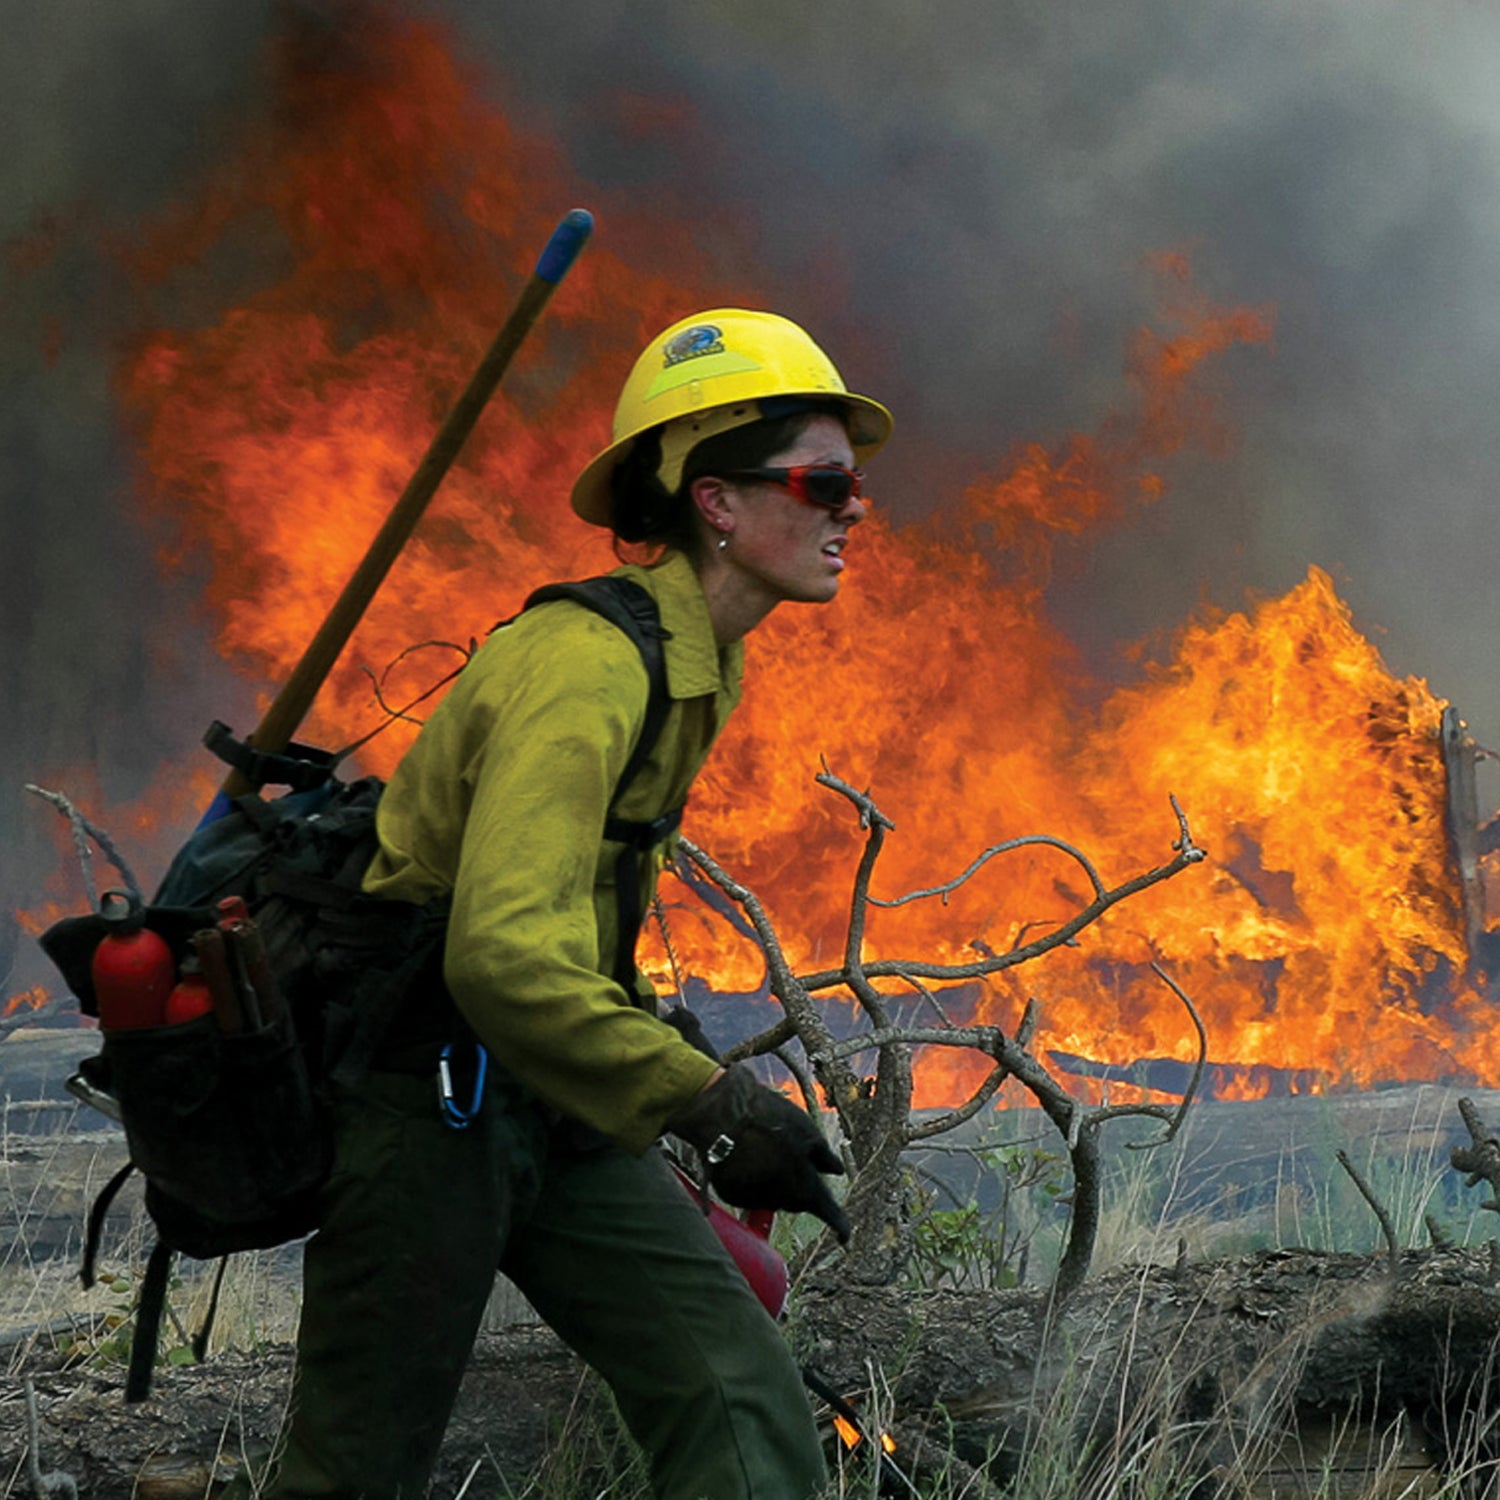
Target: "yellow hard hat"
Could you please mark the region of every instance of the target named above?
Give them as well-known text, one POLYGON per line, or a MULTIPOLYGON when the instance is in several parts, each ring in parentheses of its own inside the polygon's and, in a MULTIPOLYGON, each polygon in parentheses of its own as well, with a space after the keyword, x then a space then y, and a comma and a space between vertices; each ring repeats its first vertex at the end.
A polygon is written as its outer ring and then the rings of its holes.
POLYGON ((849 393, 835 365, 801 327, 783 317, 765 312, 729 308, 706 311, 681 320, 654 338, 637 360, 621 392, 614 417, 612 442, 583 470, 572 490, 571 507, 586 521, 604 526, 610 524, 610 476, 638 436, 654 428, 681 421, 684 425, 682 443, 676 444, 678 465, 691 442, 761 417, 758 401, 781 397, 832 398, 845 409, 856 462, 862 463, 887 441, 893 425, 890 413, 875 400, 849 393))

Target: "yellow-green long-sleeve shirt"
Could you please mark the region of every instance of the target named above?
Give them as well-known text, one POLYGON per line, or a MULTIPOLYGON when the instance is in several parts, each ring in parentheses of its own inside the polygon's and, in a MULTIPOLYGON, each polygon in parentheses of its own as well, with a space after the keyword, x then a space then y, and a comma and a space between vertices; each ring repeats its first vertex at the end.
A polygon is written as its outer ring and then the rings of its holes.
MULTIPOLYGON (((370 894, 416 902, 451 893, 453 903, 445 956, 445 979, 457 1005, 493 1057, 544 1101, 640 1152, 650 1145, 667 1119, 704 1084, 715 1066, 656 1017, 644 992, 630 995, 611 978, 616 940, 614 869, 620 846, 602 837, 609 801, 644 723, 649 684, 638 650, 622 631, 583 605, 558 600, 532 608, 492 636, 461 674, 391 778, 377 811, 380 848, 363 882, 370 894)), ((647 588, 660 610, 670 706, 661 734, 617 811, 623 819, 649 821, 681 803, 740 694, 742 647, 718 648, 697 576, 684 556, 670 551, 658 565, 616 570, 647 588)), ((642 890, 653 891, 656 863, 649 857, 642 890)))

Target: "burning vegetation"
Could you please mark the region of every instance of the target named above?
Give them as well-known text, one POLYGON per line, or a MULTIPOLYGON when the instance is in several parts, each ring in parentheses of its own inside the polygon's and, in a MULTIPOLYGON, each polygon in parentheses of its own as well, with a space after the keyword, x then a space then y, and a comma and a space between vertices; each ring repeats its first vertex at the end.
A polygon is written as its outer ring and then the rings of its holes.
MULTIPOLYGON (((745 704, 707 770, 686 831, 767 900, 793 966, 811 970, 838 957, 859 838, 810 786, 821 756, 900 814, 881 861, 882 898, 923 886, 985 845, 1040 832, 1090 850, 1109 884, 1159 847, 1162 810, 1174 793, 1214 858, 1193 879, 1148 891, 1027 971, 1024 989, 996 971, 952 999, 972 1022, 1013 1030, 1031 997, 1042 1007, 1041 1047, 1088 1066, 1129 1057, 1190 1067, 1196 1044, 1151 965, 1166 965, 1202 1012, 1221 1097, 1422 1079, 1493 1083, 1500 1075, 1447 844, 1440 702, 1420 679, 1394 677, 1319 568, 1283 598, 1191 620, 1122 687, 1102 679, 1047 615, 1046 592, 1059 540, 1124 524, 1163 492, 1173 455, 1226 443, 1209 379, 1218 355, 1272 339, 1269 310, 1214 306, 1196 291, 1185 256, 1159 256, 1160 326, 1139 332, 1124 356, 1129 400, 1092 431, 1008 454, 921 520, 901 523, 894 503, 859 529, 840 600, 817 613, 783 609, 757 637, 745 704)), ((202 569, 223 660, 257 681, 283 681, 483 350, 563 200, 575 196, 566 167, 487 104, 431 27, 387 19, 338 56, 282 42, 275 126, 243 142, 213 181, 129 252, 142 286, 165 286, 216 252, 275 259, 280 273, 203 322, 144 333, 118 370, 118 393, 140 443, 142 511, 172 529, 163 570, 202 569)), ((420 642, 464 647, 544 581, 610 567, 604 539, 577 524, 559 498, 600 441, 624 354, 691 305, 761 301, 765 289, 717 281, 683 233, 636 223, 614 236, 606 208, 600 234, 497 398, 318 703, 307 738, 349 743, 383 717, 365 667, 400 661, 384 700, 403 703, 451 667, 450 650, 407 650, 420 642), (651 255, 671 233, 670 279, 651 255)), ((1007 951, 1089 900, 1076 865, 1040 846, 986 868, 945 899, 870 913, 866 958, 920 952, 949 965, 1007 951)), ((757 991, 765 959, 731 924, 672 891, 677 950, 689 971, 718 991, 757 991)), ((141 808, 90 808, 120 839, 170 847, 211 793, 213 767, 167 767, 141 808)), ((918 1058, 916 1104, 953 1103, 973 1084, 941 1053, 918 1058)), ((362 768, 387 774, 413 728, 397 722, 360 754, 362 768)), ((34 769, 88 806, 88 786, 63 766, 34 769)))

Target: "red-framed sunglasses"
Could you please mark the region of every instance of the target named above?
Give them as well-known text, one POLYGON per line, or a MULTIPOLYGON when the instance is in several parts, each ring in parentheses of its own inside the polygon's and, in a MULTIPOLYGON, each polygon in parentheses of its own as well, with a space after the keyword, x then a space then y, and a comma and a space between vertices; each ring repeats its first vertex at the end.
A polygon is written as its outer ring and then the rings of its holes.
POLYGON ((783 467, 764 467, 734 471, 722 477, 729 479, 754 479, 786 487, 798 501, 836 511, 844 507, 852 497, 863 498, 863 473, 836 464, 826 462, 783 467))

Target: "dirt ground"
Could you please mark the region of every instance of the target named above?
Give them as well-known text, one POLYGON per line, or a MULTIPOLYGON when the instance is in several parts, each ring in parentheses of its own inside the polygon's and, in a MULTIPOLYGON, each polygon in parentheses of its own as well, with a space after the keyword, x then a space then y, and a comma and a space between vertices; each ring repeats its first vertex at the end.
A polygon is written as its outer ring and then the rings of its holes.
MULTIPOLYGON (((26 1379, 31 1379, 38 1415, 40 1468, 72 1474, 80 1494, 94 1500, 168 1500, 205 1494, 270 1453, 287 1400, 291 1370, 291 1346, 282 1344, 258 1352, 218 1354, 202 1365, 159 1368, 148 1400, 129 1406, 123 1401, 123 1369, 118 1366, 74 1367, 54 1352, 38 1347, 27 1352, 0 1384, 0 1496, 32 1496, 27 1450, 26 1379)), ((486 1467, 491 1495, 501 1474, 519 1492, 542 1465, 571 1409, 590 1396, 577 1361, 543 1328, 523 1327, 482 1336, 475 1349, 435 1477, 435 1493, 454 1495, 476 1463, 486 1467)))
MULTIPOLYGON (((789 1333, 802 1358, 856 1400, 882 1399, 908 1454, 934 1444, 1004 1483, 1049 1428, 1080 1464, 1119 1462, 1121 1453, 1172 1431, 1194 1434, 1183 1460, 1212 1493, 1259 1494, 1266 1469, 1289 1444, 1304 1456, 1318 1432, 1363 1433, 1366 1450, 1401 1423, 1404 1464, 1416 1477, 1492 1463, 1490 1432, 1500 1420, 1493 1365, 1500 1329, 1500 1290, 1488 1251, 1431 1250, 1389 1258, 1288 1250, 1170 1267, 1122 1268, 1091 1283, 1064 1309, 1053 1308, 1040 1288, 979 1292, 852 1289, 828 1280, 803 1286, 789 1333), (1243 1476, 1253 1437, 1257 1478, 1243 1476)), ((285 1405, 291 1368, 288 1345, 214 1356, 204 1365, 161 1368, 150 1399, 127 1408, 118 1364, 76 1365, 40 1338, 14 1351, 0 1396, 0 1496, 30 1495, 25 1412, 27 1378, 36 1392, 40 1467, 73 1475, 80 1493, 101 1500, 169 1500, 202 1495, 269 1451, 285 1405)), ((442 1454, 434 1494, 455 1496, 472 1470, 484 1474, 484 1494, 519 1493, 566 1444, 565 1427, 598 1400, 595 1384, 545 1329, 521 1325, 481 1335, 442 1454)))
MULTIPOLYGON (((1205 1232, 1172 1264, 1124 1264, 1095 1277, 1066 1309, 1052 1308, 1043 1289, 920 1292, 839 1285, 836 1265, 800 1286, 790 1335, 800 1355, 839 1390, 887 1410, 910 1455, 927 1441, 1004 1481, 1050 1432, 1076 1463, 1114 1461, 1165 1429, 1193 1432, 1190 1471, 1215 1483, 1202 1493, 1300 1494, 1265 1481, 1284 1449, 1327 1468, 1320 1432, 1400 1433, 1400 1462, 1418 1476, 1490 1460, 1490 1428, 1500 1422, 1490 1370, 1500 1338, 1500 1271, 1487 1250, 1406 1250, 1400 1258, 1288 1249, 1225 1257, 1205 1232)), ((33 1495, 32 1465, 69 1475, 90 1500, 171 1500, 202 1496, 269 1452, 288 1400, 296 1252, 255 1264, 221 1317, 226 1348, 202 1365, 162 1365, 150 1400, 125 1406, 122 1365, 108 1357, 109 1321, 127 1312, 146 1246, 128 1194, 112 1221, 105 1254, 119 1281, 82 1296, 75 1287, 79 1228, 92 1196, 125 1154, 117 1133, 51 1122, 57 1072, 75 1061, 75 1037, 0 1047, 10 1098, 0 1159, 0 1500, 33 1495), (29 1441, 28 1385, 36 1412, 36 1452, 29 1441)), ((1240 1216, 1275 1214, 1295 1234, 1286 1206, 1314 1202, 1328 1149, 1343 1142, 1388 1142, 1392 1154, 1442 1165, 1457 1124, 1450 1097, 1416 1090, 1340 1101, 1304 1100, 1200 1108, 1182 1147, 1181 1193, 1209 1209, 1240 1192, 1240 1216)), ((512 1302, 496 1309, 475 1349, 437 1472, 434 1494, 454 1496, 475 1473, 476 1493, 520 1495, 600 1408, 598 1389, 568 1352, 512 1302)), ((190 1326, 196 1271, 176 1299, 190 1326)), ((1500 1122, 1500 1095, 1482 1100, 1486 1117, 1500 1122)))

